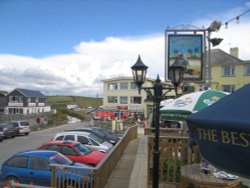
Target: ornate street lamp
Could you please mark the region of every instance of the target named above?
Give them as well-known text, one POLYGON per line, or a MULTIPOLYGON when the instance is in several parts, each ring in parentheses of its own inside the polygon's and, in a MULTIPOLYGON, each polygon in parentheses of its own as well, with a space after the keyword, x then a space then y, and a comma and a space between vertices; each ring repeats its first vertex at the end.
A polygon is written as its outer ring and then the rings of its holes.
POLYGON ((146 75, 148 67, 141 61, 140 55, 139 55, 136 63, 131 67, 132 71, 135 84, 137 85, 139 90, 139 95, 140 93, 142 84, 144 83, 146 79, 146 75))
POLYGON ((159 182, 159 159, 160 155, 159 146, 159 130, 160 124, 159 126, 160 116, 160 103, 163 99, 163 94, 162 96, 163 90, 169 90, 166 92, 168 92, 174 89, 177 95, 177 87, 179 86, 183 79, 184 67, 180 65, 171 66, 169 69, 169 77, 174 87, 163 87, 163 86, 160 79, 158 74, 153 86, 151 87, 142 87, 142 86, 146 79, 146 73, 148 68, 141 60, 140 56, 139 54, 137 62, 131 67, 135 84, 138 86, 139 94, 141 89, 143 89, 152 97, 154 104, 154 110, 153 117, 155 129, 154 147, 153 154, 153 185, 152 183, 153 188, 158 188, 159 182))

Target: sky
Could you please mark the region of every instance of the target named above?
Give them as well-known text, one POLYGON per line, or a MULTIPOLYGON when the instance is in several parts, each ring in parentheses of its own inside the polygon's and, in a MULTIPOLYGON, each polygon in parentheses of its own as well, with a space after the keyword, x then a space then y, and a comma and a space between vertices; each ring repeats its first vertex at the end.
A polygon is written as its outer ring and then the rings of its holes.
POLYGON ((148 66, 148 77, 155 79, 158 74, 164 80, 165 70, 164 60, 165 48, 165 29, 170 28, 178 28, 179 26, 203 28, 208 28, 213 20, 220 20, 223 24, 218 32, 213 32, 211 37, 223 37, 222 43, 216 47, 228 53, 231 47, 239 47, 239 58, 243 60, 250 60, 249 46, 250 42, 250 11, 250 0, 211 0, 207 1, 195 0, 109 0, 0 0, 0 90, 9 91, 19 88, 38 90, 47 95, 68 95, 98 97, 103 96, 103 84, 101 80, 123 76, 132 76, 131 67, 136 61, 140 53, 142 61, 148 66), (240 15, 239 23, 234 19, 240 15), (228 21, 228 29, 224 28, 228 21))

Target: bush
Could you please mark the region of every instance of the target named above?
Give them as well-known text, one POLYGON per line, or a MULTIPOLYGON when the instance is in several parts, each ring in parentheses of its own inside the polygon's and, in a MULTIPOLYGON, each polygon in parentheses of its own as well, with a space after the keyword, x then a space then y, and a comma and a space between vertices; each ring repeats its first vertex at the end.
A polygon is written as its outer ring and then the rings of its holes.
POLYGON ((175 182, 180 182, 181 174, 181 161, 179 160, 176 161, 176 180, 174 181, 174 166, 175 168, 174 164, 174 162, 175 164, 174 159, 170 159, 172 160, 167 160, 163 161, 163 181, 174 182, 177 181, 175 182), (168 168, 169 170, 169 174, 168 173, 168 168), (169 176, 168 178, 168 174, 169 176))

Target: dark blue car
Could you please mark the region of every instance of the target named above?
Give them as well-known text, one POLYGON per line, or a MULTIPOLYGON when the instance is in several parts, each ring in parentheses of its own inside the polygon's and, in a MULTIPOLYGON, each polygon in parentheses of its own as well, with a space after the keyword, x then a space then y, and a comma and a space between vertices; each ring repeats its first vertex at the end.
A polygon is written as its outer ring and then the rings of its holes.
POLYGON ((57 179, 57 183, 59 182, 61 187, 69 187, 68 184, 73 182, 79 186, 84 187, 88 187, 91 181, 91 176, 92 168, 87 165, 72 162, 72 161, 63 155, 55 151, 35 150, 31 150, 33 151, 20 152, 16 154, 6 161, 2 166, 2 178, 6 186, 10 181, 19 182, 23 184, 31 184, 45 186, 51 186, 51 164, 66 165, 69 167, 66 167, 72 171, 56 171, 57 179), (80 170, 84 171, 84 173, 76 173, 72 170, 81 167, 80 170))

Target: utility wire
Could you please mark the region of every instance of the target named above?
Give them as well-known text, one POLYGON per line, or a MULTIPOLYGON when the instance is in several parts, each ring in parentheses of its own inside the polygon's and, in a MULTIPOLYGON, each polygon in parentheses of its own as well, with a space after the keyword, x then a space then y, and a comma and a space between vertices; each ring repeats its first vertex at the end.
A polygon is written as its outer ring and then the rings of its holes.
POLYGON ((250 10, 248 10, 235 17, 229 20, 222 24, 223 25, 225 25, 227 29, 228 26, 228 22, 229 23, 235 20, 238 22, 239 22, 240 17, 248 13, 249 11, 250 13, 250 10))

